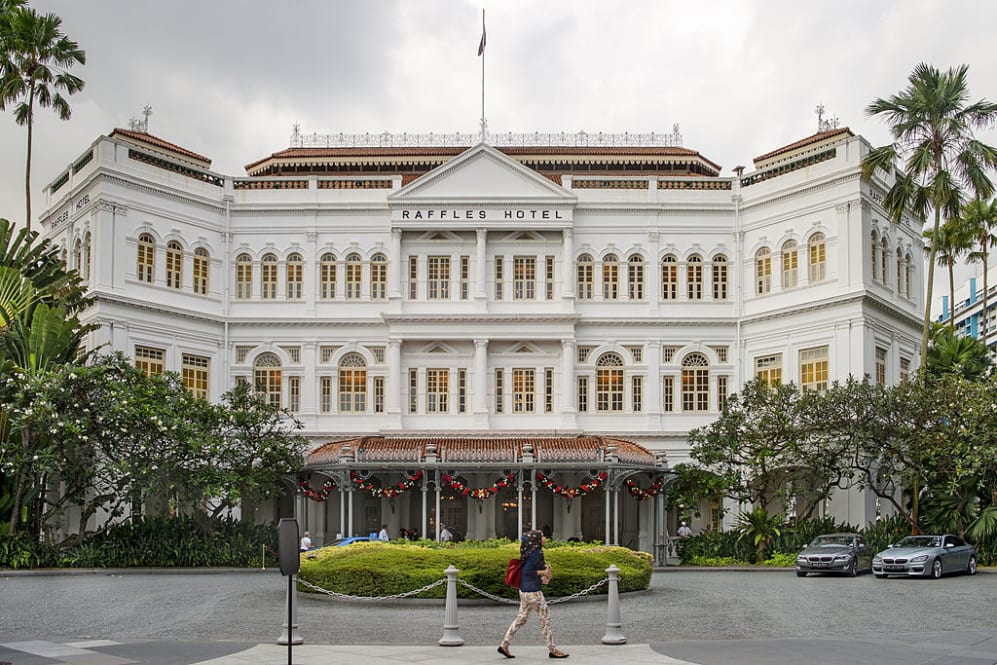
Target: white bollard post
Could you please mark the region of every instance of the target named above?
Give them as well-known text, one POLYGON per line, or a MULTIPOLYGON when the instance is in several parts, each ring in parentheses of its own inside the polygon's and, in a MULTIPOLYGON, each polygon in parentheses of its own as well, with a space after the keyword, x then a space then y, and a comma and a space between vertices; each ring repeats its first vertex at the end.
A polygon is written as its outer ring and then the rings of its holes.
POLYGON ((280 645, 287 645, 290 634, 291 644, 298 645, 303 643, 303 639, 298 632, 296 597, 296 583, 292 579, 287 592, 290 596, 289 602, 285 606, 285 622, 282 627, 282 632, 276 643, 280 645))
POLYGON ((601 640, 603 644, 614 645, 625 644, 627 640, 622 633, 621 612, 620 613, 618 586, 618 576, 619 570, 613 563, 605 570, 609 577, 608 588, 608 604, 607 629, 605 634, 601 640))
POLYGON ((459 634, 459 628, 457 610, 456 578, 459 570, 451 564, 444 572, 447 576, 447 585, 443 634, 438 643, 442 646, 463 646, 464 641, 459 634))

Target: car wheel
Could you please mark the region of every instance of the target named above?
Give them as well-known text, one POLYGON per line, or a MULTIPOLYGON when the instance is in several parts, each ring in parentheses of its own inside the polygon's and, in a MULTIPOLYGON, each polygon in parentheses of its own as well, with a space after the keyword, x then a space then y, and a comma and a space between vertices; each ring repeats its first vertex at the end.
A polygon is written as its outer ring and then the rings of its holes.
POLYGON ((807 576, 807 572, 805 571, 796 570, 796 576, 799 577, 805 577, 807 576))
POLYGON ((845 574, 850 577, 857 577, 857 561, 854 559, 852 559, 849 564, 845 571, 845 574))
POLYGON ((966 571, 968 575, 975 575, 977 572, 977 561, 975 556, 970 556, 968 564, 967 571, 966 571))
POLYGON ((936 558, 932 563, 931 570, 931 577, 935 579, 940 579, 942 576, 942 564, 941 560, 936 558))

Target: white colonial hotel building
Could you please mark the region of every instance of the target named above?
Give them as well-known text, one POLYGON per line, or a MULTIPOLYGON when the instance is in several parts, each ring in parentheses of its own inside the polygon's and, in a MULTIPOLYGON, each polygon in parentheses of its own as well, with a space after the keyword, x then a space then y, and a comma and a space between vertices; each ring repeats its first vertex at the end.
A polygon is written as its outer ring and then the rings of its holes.
MULTIPOLYGON (((383 523, 434 536, 441 522, 465 537, 514 536, 529 521, 561 538, 598 538, 658 553, 677 517, 662 503, 666 466, 689 460, 687 432, 716 418, 729 394, 757 375, 816 388, 854 374, 893 384, 913 369, 919 350, 924 258, 917 224, 891 224, 881 205, 891 174, 859 175, 868 143, 845 128, 823 131, 754 159, 754 169, 721 177, 720 167, 670 135, 497 135, 482 143, 469 135, 325 137, 320 148, 296 135, 293 146, 247 165, 245 177, 214 173, 207 158, 146 133, 119 129, 97 139, 48 186, 43 234, 61 246, 97 301, 84 318, 99 325, 89 344, 123 352, 149 371, 176 370, 194 392, 214 400, 243 380, 296 414, 313 444, 297 488, 276 506, 253 507, 264 519, 296 512, 320 543, 339 532, 364 534, 383 523)), ((841 491, 827 509, 838 518, 863 525, 876 515, 872 498, 841 491)), ((718 511, 706 506, 693 528, 719 527, 718 511)))

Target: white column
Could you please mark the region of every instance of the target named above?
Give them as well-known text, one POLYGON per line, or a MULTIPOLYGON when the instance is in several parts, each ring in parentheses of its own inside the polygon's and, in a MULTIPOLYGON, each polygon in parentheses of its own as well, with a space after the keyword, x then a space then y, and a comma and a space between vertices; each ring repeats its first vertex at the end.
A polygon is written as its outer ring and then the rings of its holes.
POLYGON ((653 416, 661 415, 662 410, 661 347, 660 339, 648 342, 647 349, 647 376, 645 390, 646 395, 645 402, 645 411, 653 416))
POLYGON ((476 231, 475 264, 475 291, 474 298, 480 300, 487 300, 486 282, 487 266, 486 252, 487 246, 487 229, 479 228, 476 231))
POLYGON ((312 416, 318 413, 319 407, 318 401, 319 397, 316 390, 305 388, 309 386, 316 386, 318 382, 316 371, 317 363, 317 344, 314 340, 302 344, 302 363, 304 367, 304 375, 302 379, 301 400, 301 414, 312 416))
POLYGON ((387 359, 389 368, 385 389, 386 413, 390 415, 400 415, 401 411, 401 394, 403 389, 403 385, 401 379, 401 356, 400 352, 401 340, 388 340, 388 355, 387 359))
POLYGON ((563 245, 562 254, 562 298, 575 298, 575 278, 573 238, 573 229, 564 229, 562 232, 562 241, 563 245))
POLYGON ((487 416, 488 411, 487 402, 487 353, 488 339, 474 339, 474 381, 473 414, 480 416, 487 416))
POLYGON ((561 388, 559 392, 561 396, 560 412, 574 414, 576 410, 577 399, 576 394, 575 366, 576 352, 576 341, 572 339, 563 339, 562 343, 561 388))
POLYGON ((402 255, 401 245, 402 233, 401 229, 393 229, 391 241, 391 254, 388 265, 390 290, 389 295, 389 299, 397 299, 401 298, 402 290, 402 283, 407 271, 407 263, 402 255))

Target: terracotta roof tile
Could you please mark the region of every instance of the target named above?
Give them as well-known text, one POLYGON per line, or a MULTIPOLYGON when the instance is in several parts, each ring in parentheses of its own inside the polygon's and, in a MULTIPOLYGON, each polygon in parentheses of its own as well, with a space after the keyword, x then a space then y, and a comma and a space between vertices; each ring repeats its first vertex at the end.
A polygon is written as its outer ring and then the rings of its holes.
POLYGON ((119 135, 137 142, 143 143, 183 155, 198 161, 203 162, 206 167, 211 165, 210 159, 187 149, 179 146, 147 133, 133 131, 120 128, 116 128, 110 133, 109 138, 119 135))
POLYGON ((755 163, 766 160, 783 153, 792 151, 810 144, 817 143, 832 137, 846 134, 849 136, 854 136, 848 127, 843 127, 819 132, 810 136, 754 158, 755 163))

